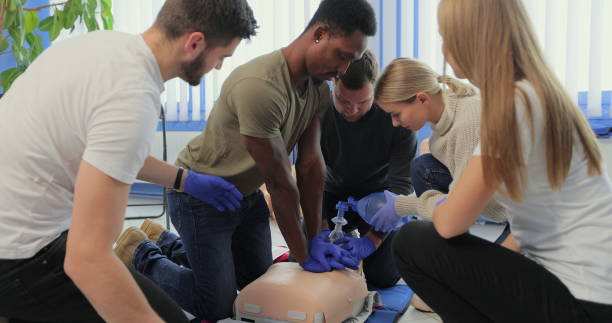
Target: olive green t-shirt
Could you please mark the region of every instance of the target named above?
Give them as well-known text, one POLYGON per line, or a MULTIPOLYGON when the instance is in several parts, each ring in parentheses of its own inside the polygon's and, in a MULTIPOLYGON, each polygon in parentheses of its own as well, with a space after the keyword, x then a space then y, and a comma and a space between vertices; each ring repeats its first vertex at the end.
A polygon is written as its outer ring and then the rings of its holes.
POLYGON ((254 192, 265 182, 243 142, 242 135, 260 138, 282 137, 288 156, 315 115, 322 118, 330 103, 329 87, 326 82, 317 84, 309 78, 306 89, 302 95, 292 86, 286 61, 280 49, 271 53, 256 58, 234 70, 224 82, 220 94, 207 121, 205 131, 191 140, 178 156, 176 165, 201 173, 219 176, 234 184, 245 196, 254 192))

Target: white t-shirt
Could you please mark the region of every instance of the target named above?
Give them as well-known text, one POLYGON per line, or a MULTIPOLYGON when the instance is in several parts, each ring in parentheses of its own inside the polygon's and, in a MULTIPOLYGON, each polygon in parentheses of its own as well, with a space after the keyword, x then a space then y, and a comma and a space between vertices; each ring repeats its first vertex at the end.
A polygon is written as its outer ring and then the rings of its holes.
MULTIPOLYGON (((605 170, 600 176, 590 177, 581 144, 576 144, 573 152, 569 175, 559 191, 553 191, 549 185, 547 172, 543 114, 540 100, 531 84, 522 80, 516 85, 524 90, 532 107, 535 138, 531 134, 528 116, 524 100, 518 94, 515 100, 522 144, 523 158, 527 165, 527 183, 523 193, 523 203, 516 202, 498 193, 493 197, 507 209, 512 233, 528 256, 554 274, 565 284, 576 298, 604 304, 612 304, 612 186, 605 170)), ((475 149, 475 155, 480 155, 480 145, 475 149)))
POLYGON ((109 31, 99 31, 62 41, 45 50, 15 82, 12 87, 0 101, 0 259, 21 259, 30 257, 69 228, 72 215, 74 185, 80 161, 84 160, 114 179, 129 184, 133 183, 149 152, 160 110, 160 95, 163 90, 163 82, 159 66, 153 54, 141 36, 109 31))

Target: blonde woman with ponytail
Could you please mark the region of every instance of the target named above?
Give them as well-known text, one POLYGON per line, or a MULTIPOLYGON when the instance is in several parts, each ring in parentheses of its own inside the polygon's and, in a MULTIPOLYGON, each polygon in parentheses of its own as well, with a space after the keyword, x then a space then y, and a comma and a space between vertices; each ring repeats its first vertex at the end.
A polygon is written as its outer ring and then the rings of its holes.
POLYGON ((612 185, 605 171, 596 139, 583 116, 546 63, 521 0, 441 0, 438 11, 438 19, 444 54, 458 76, 468 79, 480 89, 482 100, 481 141, 450 194, 433 211, 433 223, 412 220, 396 234, 393 247, 396 264, 405 281, 447 322, 612 322, 612 185), (516 253, 465 233, 492 199, 505 207, 513 234, 522 253, 516 253))
MULTIPOLYGON (((428 66, 420 61, 408 58, 397 58, 388 65, 379 79, 375 91, 375 100, 381 108, 391 115, 394 126, 400 126, 416 131, 422 128, 428 121, 431 125, 432 133, 429 142, 431 154, 424 154, 413 160, 410 168, 415 194, 395 197, 387 193, 387 207, 378 212, 370 221, 376 230, 385 231, 392 230, 402 216, 417 215, 424 220, 431 221, 433 210, 437 202, 446 197, 453 184, 453 179, 459 177, 477 145, 479 140, 481 101, 474 88, 451 77, 439 75, 428 66)), ((493 201, 483 212, 484 217, 496 222, 506 221, 505 210, 493 201)))

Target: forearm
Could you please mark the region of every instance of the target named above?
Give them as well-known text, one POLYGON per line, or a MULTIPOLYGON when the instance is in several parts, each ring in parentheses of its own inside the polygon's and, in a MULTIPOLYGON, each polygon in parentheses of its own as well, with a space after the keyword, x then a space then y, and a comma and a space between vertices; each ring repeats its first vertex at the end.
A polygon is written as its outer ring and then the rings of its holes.
POLYGON ((319 233, 320 229, 328 226, 327 223, 323 224, 322 217, 322 205, 324 181, 326 169, 322 157, 307 165, 297 165, 296 169, 297 173, 297 183, 300 194, 300 203, 306 225, 307 234, 307 238, 311 239, 319 233))
POLYGON ((64 266, 67 274, 86 297, 104 320, 110 322, 162 322, 159 316, 155 313, 125 266, 112 252, 109 247, 103 254, 90 250, 68 250, 64 266))
MULTIPOLYGON (((171 164, 159 160, 150 156, 145 160, 145 164, 138 174, 138 179, 141 180, 157 184, 169 188, 173 188, 179 168, 171 164)), ((182 191, 185 180, 188 176, 188 171, 183 171, 181 180, 180 189, 182 191)))
POLYGON ((83 160, 79 168, 75 185, 73 215, 66 244, 66 254, 64 262, 64 270, 86 297, 99 314, 107 321, 114 322, 161 322, 147 302, 144 296, 125 267, 112 251, 112 246, 120 232, 123 224, 125 208, 128 198, 129 185, 115 180, 83 160))
POLYGON ((510 232, 506 238, 501 244, 501 246, 521 254, 525 252, 520 248, 520 247, 517 240, 514 237, 510 232))
POLYGON ((291 253, 299 263, 303 263, 307 257, 307 242, 300 226, 299 195, 297 188, 294 184, 289 183, 281 184, 276 183, 272 185, 268 183, 266 183, 269 192, 271 196, 272 202, 277 223, 282 234, 289 248, 291 253))
POLYGON ((369 238, 374 244, 376 247, 377 248, 378 248, 384 239, 376 235, 373 231, 368 231, 365 236, 369 238))

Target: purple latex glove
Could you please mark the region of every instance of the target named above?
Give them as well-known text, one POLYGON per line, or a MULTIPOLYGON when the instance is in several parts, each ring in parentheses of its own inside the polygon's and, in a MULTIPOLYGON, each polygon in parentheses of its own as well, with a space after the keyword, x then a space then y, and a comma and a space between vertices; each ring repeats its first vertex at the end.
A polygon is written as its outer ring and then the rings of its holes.
POLYGON ((387 232, 392 231, 397 229, 400 222, 402 218, 398 215, 395 207, 395 203, 397 196, 393 193, 386 190, 384 191, 386 202, 384 206, 378 210, 369 223, 374 227, 374 230, 381 232, 387 232))
POLYGON ((369 238, 364 236, 360 238, 346 237, 341 238, 333 242, 338 245, 342 248, 350 253, 352 257, 361 260, 367 257, 376 251, 376 247, 373 241, 369 238))
POLYGON ((183 191, 213 206, 220 211, 234 211, 240 208, 240 202, 243 198, 243 196, 232 183, 230 183, 222 178, 217 176, 201 174, 189 170, 187 180, 186 178, 183 191))

